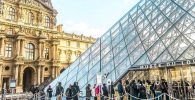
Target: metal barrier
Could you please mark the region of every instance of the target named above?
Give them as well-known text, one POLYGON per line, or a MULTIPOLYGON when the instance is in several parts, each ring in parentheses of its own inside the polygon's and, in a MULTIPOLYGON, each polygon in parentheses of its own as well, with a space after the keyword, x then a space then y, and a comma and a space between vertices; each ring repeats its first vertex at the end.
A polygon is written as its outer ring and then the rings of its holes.
MULTIPOLYGON (((125 98, 122 100, 129 100, 127 99, 128 97, 132 98, 130 100, 166 100, 167 96, 169 99, 170 100, 195 100, 195 96, 194 95, 190 97, 177 98, 173 96, 175 95, 169 94, 162 93, 162 94, 156 97, 152 98, 145 99, 139 98, 130 94, 125 94, 121 96, 115 96, 114 98, 108 97, 102 96, 104 95, 97 96, 97 97, 102 99, 100 100, 120 100, 120 98, 124 97, 122 98, 125 98)), ((58 97, 54 96, 51 98, 50 98, 46 95, 42 95, 39 93, 32 95, 31 93, 28 93, 24 94, 17 94, 11 95, 7 95, 2 99, 0 96, 0 100, 57 100, 57 98, 62 98, 58 100, 66 100, 67 97, 63 95, 59 95, 58 97)), ((85 99, 91 100, 95 100, 93 99, 94 97, 79 96, 78 95, 79 100, 87 100, 85 99)), ((75 96, 69 97, 72 98, 74 97, 77 96, 76 94, 75 96)))
MULTIPOLYGON (((99 100, 101 97, 101 100, 120 100, 121 97, 125 98, 122 100, 127 100, 129 99, 127 99, 129 95, 131 99, 130 100, 168 100, 166 99, 168 96, 169 100, 181 100, 181 99, 179 99, 172 96, 168 94, 164 93, 161 94, 158 96, 154 98, 143 99, 141 98, 136 97, 130 94, 125 94, 121 96, 115 96, 114 98, 108 97, 102 96, 104 95, 98 96, 96 97, 100 98, 96 100, 99 100)), ((60 95, 57 97, 55 96, 51 98, 49 98, 45 95, 43 96, 32 96, 34 97, 30 100, 59 100, 57 99, 62 100, 67 100, 66 98, 68 97, 61 95, 60 95)), ((93 99, 94 97, 78 96, 79 100, 84 100, 88 99, 89 100, 95 100, 93 99)), ((183 100, 195 100, 195 98, 186 98, 186 99, 182 99, 183 100)), ((73 98, 74 96, 70 97, 68 98, 73 98)), ((73 100, 71 99, 70 99, 68 100, 73 100)))

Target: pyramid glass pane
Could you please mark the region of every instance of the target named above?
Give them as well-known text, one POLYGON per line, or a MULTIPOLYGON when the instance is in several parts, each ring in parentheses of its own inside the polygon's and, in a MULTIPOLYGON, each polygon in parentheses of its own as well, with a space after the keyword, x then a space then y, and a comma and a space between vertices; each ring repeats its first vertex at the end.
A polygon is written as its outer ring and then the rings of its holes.
MULTIPOLYGON (((83 92, 87 84, 92 84, 96 83, 96 75, 100 73, 103 75, 107 75, 107 79, 110 79, 114 82, 121 78, 129 69, 151 64, 160 64, 166 62, 181 60, 194 59, 195 57, 195 0, 142 0, 137 4, 128 12, 117 22, 101 37, 84 53, 72 64, 58 77, 50 84, 55 92, 55 87, 59 81, 61 82, 65 89, 71 84, 76 81, 78 82, 80 87, 83 92)), ((103 82, 106 82, 106 79, 103 79, 103 82)))

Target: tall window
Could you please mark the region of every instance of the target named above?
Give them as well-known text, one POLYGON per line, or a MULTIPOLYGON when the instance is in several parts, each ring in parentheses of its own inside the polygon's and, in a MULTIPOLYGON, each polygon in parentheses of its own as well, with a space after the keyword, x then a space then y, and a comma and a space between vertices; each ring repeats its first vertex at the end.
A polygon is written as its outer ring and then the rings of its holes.
POLYGON ((10 7, 9 10, 9 16, 8 16, 10 20, 15 20, 16 12, 14 8, 10 7))
POLYGON ((5 51, 5 57, 12 57, 12 44, 6 44, 5 51))
POLYGON ((35 47, 34 46, 32 43, 28 43, 26 47, 26 59, 29 60, 34 60, 35 47))
POLYGON ((49 59, 49 48, 46 48, 45 51, 45 59, 49 59))
POLYGON ((32 12, 29 12, 28 17, 28 22, 29 24, 33 24, 34 18, 34 16, 32 12))
POLYGON ((46 27, 50 27, 50 20, 49 16, 46 16, 45 19, 45 23, 46 27))

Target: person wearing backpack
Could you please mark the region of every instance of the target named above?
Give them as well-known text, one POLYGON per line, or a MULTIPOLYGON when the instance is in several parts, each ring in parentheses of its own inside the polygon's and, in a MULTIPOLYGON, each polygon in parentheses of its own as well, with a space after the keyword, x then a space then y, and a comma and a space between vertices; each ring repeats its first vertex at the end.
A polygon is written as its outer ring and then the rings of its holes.
POLYGON ((130 96, 131 92, 130 94, 131 91, 130 90, 131 88, 128 80, 126 80, 125 83, 126 83, 125 90, 128 96, 128 100, 130 100, 130 96))
POLYGON ((61 86, 61 82, 59 82, 58 86, 56 88, 56 94, 57 100, 62 100, 62 96, 64 92, 64 88, 61 86))
POLYGON ((66 96, 66 100, 71 100, 72 98, 72 94, 71 87, 73 86, 70 85, 66 90, 65 94, 66 96))
POLYGON ((122 85, 122 80, 119 80, 118 86, 116 87, 118 87, 118 91, 120 98, 120 100, 123 100, 123 97, 125 93, 124 89, 122 85))
POLYGON ((131 84, 131 88, 132 92, 131 90, 132 94, 131 92, 132 96, 135 96, 131 98, 133 99, 131 100, 136 100, 136 99, 138 96, 139 91, 138 91, 136 82, 134 81, 136 80, 132 80, 131 84))

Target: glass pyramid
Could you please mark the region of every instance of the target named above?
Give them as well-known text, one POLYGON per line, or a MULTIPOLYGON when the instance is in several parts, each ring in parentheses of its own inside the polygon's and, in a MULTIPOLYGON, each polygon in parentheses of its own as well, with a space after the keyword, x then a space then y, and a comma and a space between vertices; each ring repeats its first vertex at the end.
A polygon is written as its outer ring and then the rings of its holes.
POLYGON ((84 91, 87 84, 93 85, 96 81, 96 77, 97 73, 101 73, 103 75, 108 75, 107 77, 113 81, 120 79, 130 68, 150 64, 157 64, 165 62, 173 61, 177 61, 189 59, 195 59, 195 2, 194 0, 142 0, 137 4, 128 12, 117 22, 102 36, 95 43, 72 64, 59 76, 49 85, 55 90, 55 86, 61 81, 65 89, 76 81, 79 83, 80 88, 84 91))

